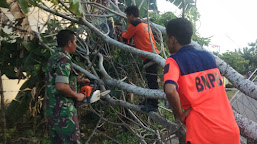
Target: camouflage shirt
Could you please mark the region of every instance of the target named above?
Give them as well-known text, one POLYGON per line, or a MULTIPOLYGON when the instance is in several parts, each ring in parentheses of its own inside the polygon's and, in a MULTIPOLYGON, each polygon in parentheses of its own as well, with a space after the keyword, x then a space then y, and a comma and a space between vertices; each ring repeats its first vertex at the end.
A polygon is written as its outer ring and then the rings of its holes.
POLYGON ((69 85, 73 91, 77 92, 77 78, 74 70, 72 66, 71 57, 67 52, 61 49, 57 50, 56 51, 56 52, 52 54, 48 61, 47 67, 46 70, 46 80, 47 84, 46 93, 46 116, 50 118, 71 117, 69 112, 73 112, 77 113, 77 111, 75 107, 74 108, 74 103, 72 98, 63 96, 60 92, 56 90, 55 83, 59 82, 61 83, 65 83, 69 85))

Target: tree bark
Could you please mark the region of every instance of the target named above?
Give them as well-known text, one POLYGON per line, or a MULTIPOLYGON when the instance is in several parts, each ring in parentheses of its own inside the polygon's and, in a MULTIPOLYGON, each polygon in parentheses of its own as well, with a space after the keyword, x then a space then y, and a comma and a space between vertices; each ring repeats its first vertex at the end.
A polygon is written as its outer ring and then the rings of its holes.
POLYGON ((254 123, 256 122, 250 120, 235 112, 234 113, 235 118, 240 130, 240 134, 249 140, 253 141, 257 141, 257 123, 254 123))

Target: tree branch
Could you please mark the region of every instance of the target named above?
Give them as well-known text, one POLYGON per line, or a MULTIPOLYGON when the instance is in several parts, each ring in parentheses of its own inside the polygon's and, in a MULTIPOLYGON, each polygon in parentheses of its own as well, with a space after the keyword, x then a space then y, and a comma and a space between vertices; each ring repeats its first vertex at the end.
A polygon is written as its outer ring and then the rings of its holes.
POLYGON ((139 11, 140 10, 142 6, 145 1, 146 0, 141 0, 141 2, 139 6, 138 7, 139 11))
POLYGON ((128 84, 119 80, 116 80, 110 77, 106 71, 103 65, 103 58, 101 54, 99 53, 98 52, 99 60, 99 67, 100 71, 102 74, 104 78, 104 82, 108 85, 114 87, 118 87, 129 92, 133 92, 132 93, 147 97, 147 98, 162 99, 166 99, 166 96, 164 92, 160 90, 150 89, 143 88, 136 86, 128 84))
POLYGON ((155 28, 155 29, 158 33, 160 37, 161 49, 162 54, 163 52, 164 59, 167 59, 167 54, 166 56, 165 48, 163 42, 163 38, 161 30, 156 27, 156 25, 152 24, 150 25, 155 28))
POLYGON ((240 134, 246 138, 252 140, 257 141, 257 123, 254 123, 256 122, 250 120, 235 112, 234 111, 234 115, 237 123, 240 129, 240 134))
POLYGON ((179 129, 181 127, 176 124, 170 121, 165 118, 161 117, 161 116, 154 112, 150 112, 146 113, 142 111, 141 112, 141 107, 136 105, 130 104, 130 103, 119 100, 115 100, 113 99, 108 95, 107 94, 104 98, 110 103, 113 105, 116 105, 128 108, 132 110, 147 114, 150 117, 154 120, 162 125, 167 128, 174 132, 175 131, 179 129))
POLYGON ((105 35, 99 30, 94 26, 83 18, 79 19, 81 20, 79 21, 74 18, 71 18, 65 15, 59 13, 56 11, 55 13, 53 10, 47 9, 47 8, 43 6, 37 5, 40 8, 44 9, 44 10, 49 12, 66 19, 71 21, 72 22, 80 24, 85 25, 91 29, 92 30, 106 42, 112 45, 120 48, 127 51, 138 55, 141 56, 145 57, 154 61, 159 65, 163 67, 164 67, 165 63, 165 60, 160 56, 159 55, 144 51, 140 50, 122 43, 115 40, 111 38, 106 35, 105 35))
POLYGON ((185 18, 185 0, 182 0, 182 18, 185 18))
POLYGON ((121 17, 126 18, 125 14, 119 10, 118 9, 119 12, 114 11, 98 3, 94 2, 88 2, 84 0, 83 1, 82 3, 90 4, 98 6, 105 9, 110 12, 116 15, 121 17))
POLYGON ((88 144, 91 139, 95 133, 98 127, 99 126, 102 119, 102 118, 101 116, 96 125, 96 126, 89 137, 88 138, 86 142, 84 143, 88 144))

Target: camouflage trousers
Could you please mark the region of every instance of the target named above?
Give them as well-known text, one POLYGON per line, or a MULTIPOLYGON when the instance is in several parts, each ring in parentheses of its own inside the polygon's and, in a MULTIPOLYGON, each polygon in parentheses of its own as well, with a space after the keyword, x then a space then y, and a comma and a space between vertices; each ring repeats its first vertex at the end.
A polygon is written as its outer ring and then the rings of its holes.
POLYGON ((80 136, 79 123, 77 113, 72 112, 72 117, 66 116, 67 117, 62 116, 58 118, 48 118, 49 126, 49 133, 51 141, 51 144, 80 144, 80 136))

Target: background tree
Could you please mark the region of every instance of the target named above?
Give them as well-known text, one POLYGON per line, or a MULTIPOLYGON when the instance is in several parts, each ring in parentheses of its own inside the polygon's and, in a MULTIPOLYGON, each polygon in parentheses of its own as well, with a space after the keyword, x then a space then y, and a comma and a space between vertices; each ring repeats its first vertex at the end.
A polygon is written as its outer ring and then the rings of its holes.
POLYGON ((248 71, 248 68, 249 60, 245 60, 238 52, 228 52, 221 54, 219 57, 224 60, 224 61, 232 67, 239 73, 243 75, 246 75, 248 71))
POLYGON ((249 71, 253 72, 257 67, 257 56, 256 52, 257 50, 257 39, 256 42, 252 42, 248 44, 249 46, 250 47, 246 47, 238 50, 238 52, 244 59, 249 61, 249 64, 247 68, 247 71, 249 71))

